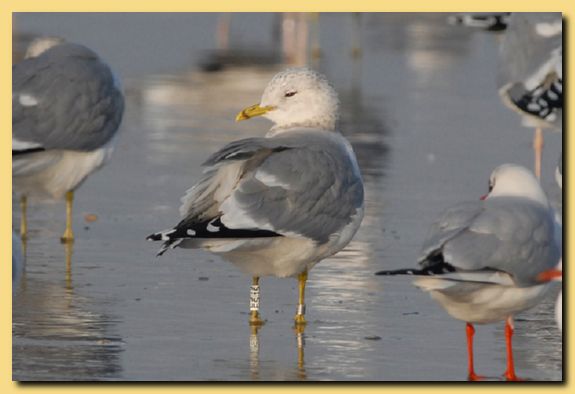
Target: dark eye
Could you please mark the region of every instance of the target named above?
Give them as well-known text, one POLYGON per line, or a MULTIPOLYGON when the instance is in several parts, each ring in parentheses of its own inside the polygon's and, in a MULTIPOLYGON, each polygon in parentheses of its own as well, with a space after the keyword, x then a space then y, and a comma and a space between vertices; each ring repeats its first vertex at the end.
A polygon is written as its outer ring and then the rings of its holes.
POLYGON ((285 97, 290 97, 294 96, 297 92, 298 91, 290 91, 285 93, 285 97))

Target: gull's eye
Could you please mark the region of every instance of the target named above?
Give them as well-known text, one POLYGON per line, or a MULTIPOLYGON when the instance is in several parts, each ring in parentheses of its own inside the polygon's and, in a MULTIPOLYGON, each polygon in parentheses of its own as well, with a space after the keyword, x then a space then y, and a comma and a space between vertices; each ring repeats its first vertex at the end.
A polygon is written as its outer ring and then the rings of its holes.
POLYGON ((294 96, 297 92, 298 91, 290 91, 286 92, 284 96, 286 97, 290 97, 294 96))
POLYGON ((494 184, 491 180, 489 183, 489 192, 491 192, 493 188, 494 184))

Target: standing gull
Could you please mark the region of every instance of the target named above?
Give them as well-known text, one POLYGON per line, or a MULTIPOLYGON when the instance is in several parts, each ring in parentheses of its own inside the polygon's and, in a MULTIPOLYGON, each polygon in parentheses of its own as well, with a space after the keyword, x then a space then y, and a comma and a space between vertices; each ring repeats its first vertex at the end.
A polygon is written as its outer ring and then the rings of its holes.
POLYGON ((111 142, 119 127, 123 114, 124 100, 116 79, 107 65, 91 50, 81 45, 56 42, 44 51, 13 66, 12 115, 12 137, 13 187, 22 200, 21 235, 27 237, 27 220, 26 216, 27 200, 29 196, 41 198, 50 197, 56 199, 66 198, 66 228, 61 241, 70 242, 74 239, 72 228, 72 208, 74 191, 89 174, 104 164, 111 152, 111 142))
POLYGON ((503 101, 507 106, 521 115, 524 126, 535 128, 533 143, 535 167, 535 173, 538 179, 541 173, 541 158, 543 146, 543 137, 542 128, 561 131, 562 123, 563 94, 562 89, 562 20, 561 13, 512 13, 500 47, 500 84, 499 93, 503 101))
MULTIPOLYGON (((542 282, 557 281, 562 282, 562 261, 561 259, 557 267, 543 272, 539 274, 538 279, 542 282)), ((560 291, 556 301, 555 310, 555 317, 559 330, 562 331, 562 291, 560 291)))
MULTIPOLYGON (((557 266, 557 267, 543 272, 539 274, 538 279, 543 282, 553 281, 551 280, 562 282, 562 258, 557 266)), ((562 332, 562 291, 561 290, 556 301, 555 312, 555 316, 558 327, 562 332)), ((556 212, 556 237, 561 240, 561 246, 562 244, 562 215, 558 212, 556 212)), ((556 168, 556 180, 558 185, 562 190, 562 153, 558 159, 558 164, 556 168)), ((562 213, 562 198, 560 210, 562 213)))
POLYGON ((243 120, 262 115, 276 123, 264 138, 250 138, 232 142, 207 159, 203 178, 183 196, 180 211, 182 219, 174 228, 150 235, 147 240, 165 241, 158 254, 163 254, 169 247, 202 248, 219 255, 253 277, 250 299, 250 325, 260 325, 264 322, 259 317, 259 278, 263 276, 297 277, 299 282, 299 302, 295 318, 296 326, 305 324, 304 294, 308 271, 320 261, 336 253, 348 244, 359 227, 363 216, 363 183, 352 147, 336 128, 339 104, 336 92, 322 75, 306 68, 294 68, 278 73, 266 87, 260 103, 249 107, 239 113, 236 120, 243 120))
POLYGON ((473 324, 483 324, 506 320, 507 368, 504 376, 509 380, 517 380, 514 367, 512 351, 513 315, 536 305, 545 295, 550 285, 539 283, 538 274, 554 267, 561 254, 555 238, 553 212, 537 180, 530 171, 521 166, 506 164, 495 169, 490 178, 490 191, 481 201, 465 202, 448 209, 432 227, 424 244, 419 262, 421 269, 406 269, 378 272, 377 275, 416 275, 415 285, 428 293, 446 309, 450 315, 467 323, 469 380, 477 380, 473 365, 473 324))

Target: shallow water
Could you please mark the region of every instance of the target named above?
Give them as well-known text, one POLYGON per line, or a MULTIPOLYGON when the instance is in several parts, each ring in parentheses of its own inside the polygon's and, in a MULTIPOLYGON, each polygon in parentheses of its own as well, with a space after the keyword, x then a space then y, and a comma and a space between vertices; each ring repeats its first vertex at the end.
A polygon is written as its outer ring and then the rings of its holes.
MULTIPOLYGON (((292 320, 297 301, 296 280, 262 278, 262 315, 268 322, 255 334, 246 323, 250 279, 225 262, 203 251, 174 250, 156 259, 157 244, 145 242, 146 235, 177 223, 180 196, 201 176, 201 164, 210 153, 233 139, 264 134, 270 124, 263 120, 233 123, 237 111, 257 101, 265 84, 280 67, 240 67, 205 75, 193 67, 212 46, 215 15, 103 15, 20 14, 14 19, 17 32, 57 34, 95 48, 122 77, 127 99, 125 118, 112 161, 89 178, 76 194, 74 225, 77 238, 72 248, 58 243, 64 224, 63 203, 31 206, 25 272, 13 291, 13 379, 24 380, 421 380, 458 381, 466 379, 465 324, 451 318, 424 293, 412 286, 408 278, 383 278, 372 275, 379 270, 413 266, 429 224, 451 203, 484 195, 490 171, 504 161, 532 166, 532 131, 522 127, 516 115, 501 105, 496 86, 497 36, 446 25, 444 15, 373 14, 362 17, 363 57, 350 57, 352 18, 345 14, 322 15, 320 39, 323 55, 319 67, 335 85, 342 98, 342 129, 356 149, 366 186, 366 216, 358 233, 346 249, 311 270, 306 297, 308 324, 303 335, 294 331, 292 320), (94 223, 83 220, 88 213, 98 215, 94 223)), ((532 380, 562 380, 561 338, 553 319, 554 296, 540 306, 517 317, 514 341, 518 375, 532 380)), ((505 369, 504 323, 477 327, 475 353, 477 372, 498 380, 505 369)), ((273 15, 235 15, 232 21, 232 46, 273 51, 273 15)), ((554 199, 559 195, 552 176, 561 147, 561 134, 545 133, 543 186, 554 199)), ((19 212, 14 204, 14 228, 18 227, 19 212)))

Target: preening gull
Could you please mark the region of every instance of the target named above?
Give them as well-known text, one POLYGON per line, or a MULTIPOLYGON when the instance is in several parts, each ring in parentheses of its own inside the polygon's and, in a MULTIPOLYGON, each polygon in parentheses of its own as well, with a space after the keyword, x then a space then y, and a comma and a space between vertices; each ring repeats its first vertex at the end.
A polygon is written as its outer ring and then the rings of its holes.
POLYGON ((173 228, 150 235, 147 239, 164 242, 159 254, 163 254, 169 247, 202 248, 219 255, 253 277, 250 299, 250 324, 259 325, 263 323, 259 315, 259 278, 263 276, 297 277, 299 282, 299 302, 295 319, 297 325, 305 324, 304 294, 308 271, 321 260, 336 253, 348 244, 358 229, 363 217, 363 183, 352 147, 336 128, 338 113, 338 98, 335 91, 321 74, 306 68, 294 68, 276 74, 265 89, 260 103, 249 107, 239 113, 236 120, 243 120, 262 115, 276 123, 263 138, 248 138, 232 142, 211 156, 205 163, 204 177, 185 194, 180 209, 182 220, 173 228))
POLYGON ((511 164, 505 164, 495 169, 490 178, 490 191, 482 200, 461 203, 447 210, 430 229, 419 259, 420 268, 378 272, 377 275, 413 275, 418 276, 414 284, 431 295, 452 316, 467 323, 469 377, 472 381, 480 378, 473 370, 473 324, 483 324, 506 320, 507 368, 504 376, 509 380, 516 380, 512 353, 513 315, 536 305, 546 295, 551 284, 539 281, 539 274, 554 267, 559 262, 560 250, 555 234, 553 211, 535 176, 526 168, 511 164))
POLYGON ((22 212, 20 233, 23 238, 27 237, 27 225, 26 210, 28 197, 62 199, 65 195, 67 211, 66 228, 61 240, 68 242, 73 241, 72 222, 72 208, 74 191, 88 175, 104 164, 111 152, 113 139, 121 122, 124 108, 124 100, 116 79, 109 68, 92 50, 80 45, 55 41, 31 52, 34 56, 13 65, 12 116, 12 138, 13 186, 16 193, 20 196, 22 212))

